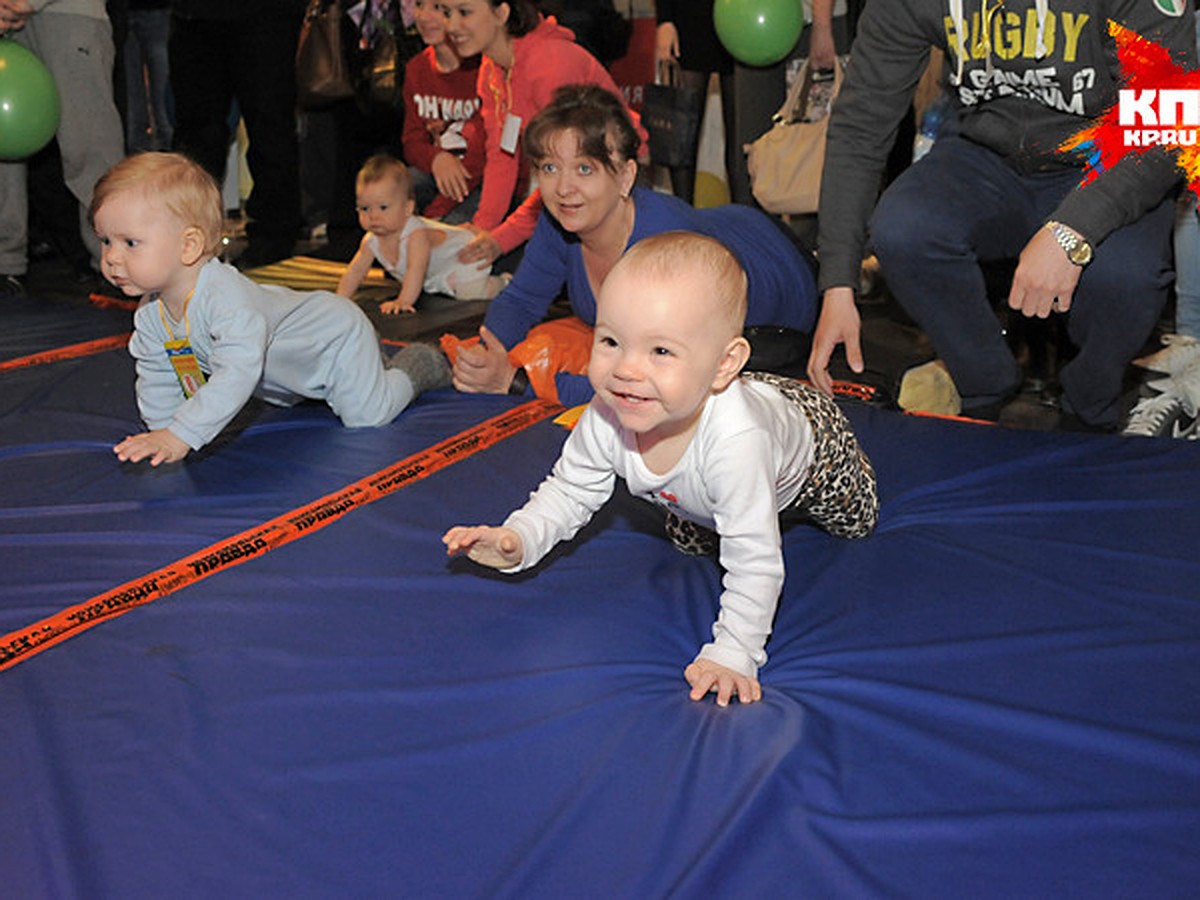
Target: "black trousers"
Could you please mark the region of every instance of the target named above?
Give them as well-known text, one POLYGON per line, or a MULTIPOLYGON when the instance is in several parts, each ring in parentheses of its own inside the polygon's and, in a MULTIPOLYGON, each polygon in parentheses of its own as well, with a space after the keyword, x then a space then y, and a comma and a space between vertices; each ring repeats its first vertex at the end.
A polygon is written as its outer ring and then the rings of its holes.
POLYGON ((232 130, 236 122, 233 103, 244 120, 248 137, 247 164, 254 184, 246 205, 249 249, 289 256, 301 226, 301 215, 294 59, 303 13, 303 7, 296 10, 271 10, 249 13, 234 20, 173 17, 169 47, 171 84, 174 96, 176 123, 173 148, 193 158, 222 183, 232 130))

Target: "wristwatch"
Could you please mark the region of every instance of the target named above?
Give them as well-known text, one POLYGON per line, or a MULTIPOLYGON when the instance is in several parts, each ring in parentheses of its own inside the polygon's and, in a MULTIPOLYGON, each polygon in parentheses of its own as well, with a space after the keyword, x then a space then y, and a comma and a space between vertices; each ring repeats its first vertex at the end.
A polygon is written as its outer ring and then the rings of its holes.
POLYGON ((1070 262, 1079 267, 1085 266, 1092 260, 1093 252, 1091 245, 1078 233, 1058 221, 1048 221, 1045 225, 1066 253, 1070 262))

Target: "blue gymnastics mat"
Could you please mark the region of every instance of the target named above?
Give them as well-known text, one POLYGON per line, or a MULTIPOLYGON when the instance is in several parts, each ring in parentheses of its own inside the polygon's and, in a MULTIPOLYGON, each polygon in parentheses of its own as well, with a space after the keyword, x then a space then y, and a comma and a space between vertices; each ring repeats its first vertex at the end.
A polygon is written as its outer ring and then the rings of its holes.
MULTIPOLYGON (((1016 431, 846 407, 879 476, 883 515, 871 539, 847 543, 802 526, 786 532, 787 583, 763 674, 764 702, 725 709, 688 700, 682 673, 714 619, 720 574, 714 562, 676 553, 651 510, 620 492, 591 526, 532 573, 510 579, 445 557, 438 537, 451 523, 496 522, 528 495, 552 464, 566 433, 547 419, 505 436, 291 541, 112 618, 0 670, 0 879, 5 897, 235 898, 450 897, 1195 897, 1200 865, 1200 444, 1016 431)), ((428 393, 388 428, 347 431, 319 404, 283 410, 254 406, 214 448, 163 470, 119 465, 108 448, 137 425, 128 355, 115 350, 0 373, 0 635, 8 635, 345 488, 518 405, 512 398, 428 393)), ((36 320, 64 314, 34 307, 14 313, 0 336, 0 360, 107 333, 109 312, 74 310, 66 333, 36 320)))

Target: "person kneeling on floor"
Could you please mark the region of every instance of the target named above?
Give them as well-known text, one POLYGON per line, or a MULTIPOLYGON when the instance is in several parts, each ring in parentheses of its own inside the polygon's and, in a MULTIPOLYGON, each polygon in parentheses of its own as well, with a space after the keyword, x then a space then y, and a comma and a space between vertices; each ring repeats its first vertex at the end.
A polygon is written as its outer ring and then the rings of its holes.
POLYGON ((842 90, 830 116, 820 204, 820 283, 823 305, 808 366, 809 377, 824 390, 832 389, 828 365, 835 347, 843 344, 850 369, 860 373, 864 366, 855 293, 868 237, 892 296, 928 337, 953 378, 966 416, 994 419, 1021 387, 1023 375, 995 313, 981 263, 1017 260, 1007 306, 1027 317, 1062 316, 1075 354, 1059 371, 1064 428, 1110 432, 1120 424, 1124 374, 1160 318, 1171 281, 1170 239, 1175 192, 1183 176, 1167 146, 1146 148, 1096 170, 1079 136, 1111 108, 1126 77, 1117 50, 1117 22, 1185 69, 1196 65, 1192 4, 1083 0, 1051 9, 1044 0, 1010 0, 984 29, 966 23, 994 15, 957 0, 873 0, 863 9, 842 90), (888 152, 933 45, 947 53, 951 111, 931 150, 877 195, 888 152), (979 33, 1005 30, 1004 47, 979 33))

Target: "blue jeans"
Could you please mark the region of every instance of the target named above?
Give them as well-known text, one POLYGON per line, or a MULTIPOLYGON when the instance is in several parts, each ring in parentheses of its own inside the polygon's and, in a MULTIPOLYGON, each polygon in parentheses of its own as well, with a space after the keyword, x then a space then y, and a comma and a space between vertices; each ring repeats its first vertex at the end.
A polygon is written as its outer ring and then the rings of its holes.
MULTIPOLYGON (((1197 208, 1197 194, 1188 188, 1180 198, 1173 237, 1176 275, 1175 291, 1176 297, 1176 317, 1174 330, 1178 334, 1200 339, 1200 221, 1197 208)), ((1200 49, 1200 17, 1196 17, 1196 46, 1200 49)))
POLYGON ((150 150, 170 150, 173 142, 173 118, 169 108, 170 99, 168 41, 170 29, 170 9, 129 10, 128 31, 124 47, 127 106, 126 142, 129 153, 150 150))
MULTIPOLYGON (((418 210, 422 210, 438 196, 438 189, 433 175, 410 164, 409 169, 413 197, 418 210)), ((481 189, 477 186, 457 205, 439 220, 447 224, 460 225, 469 223, 477 210, 481 195, 481 189)))
MULTIPOLYGON (((1176 297, 1176 312, 1175 333, 1200 339, 1200 221, 1197 208, 1197 195, 1189 188, 1180 199, 1173 238, 1176 275, 1175 291, 1176 297)), ((1197 47, 1200 48, 1200 16, 1196 22, 1196 33, 1197 47)))
MULTIPOLYGON (((995 308, 1007 298, 988 296, 980 263, 1015 258, 1081 178, 1076 170, 1021 175, 994 152, 954 135, 939 138, 928 156, 905 171, 881 197, 870 226, 870 239, 886 282, 899 303, 927 334, 952 375, 966 411, 1005 399, 1019 389, 1022 375, 1005 339, 995 308)), ((1091 425, 1116 425, 1125 369, 1151 333, 1165 305, 1172 277, 1171 242, 1174 201, 1169 196, 1139 220, 1113 232, 1096 247, 1093 261, 1083 270, 1067 319, 1067 335, 1078 352, 1060 371, 1063 408, 1091 425)))
POLYGON ((1176 280, 1176 310, 1175 333, 1200 339, 1200 221, 1197 210, 1197 197, 1190 189, 1180 199, 1173 239, 1175 256, 1176 280))

